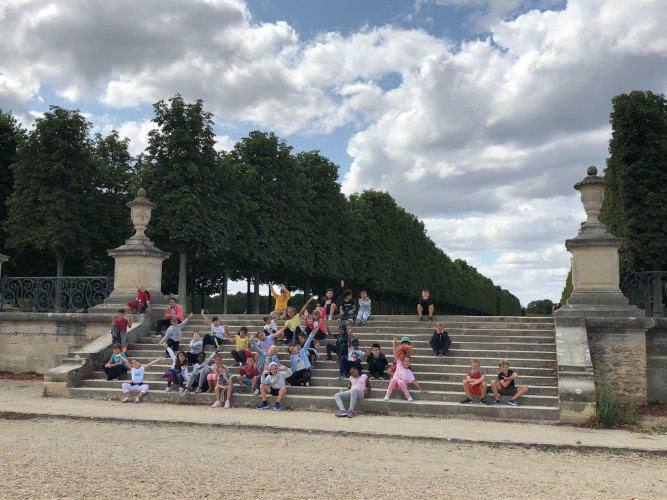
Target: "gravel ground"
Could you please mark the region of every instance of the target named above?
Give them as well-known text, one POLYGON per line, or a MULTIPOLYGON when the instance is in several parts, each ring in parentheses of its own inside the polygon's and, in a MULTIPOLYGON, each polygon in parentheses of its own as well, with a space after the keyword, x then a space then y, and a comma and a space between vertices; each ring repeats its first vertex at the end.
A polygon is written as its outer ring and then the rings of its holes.
POLYGON ((496 447, 474 444, 466 444, 324 435, 207 427, 195 434, 191 426, 180 424, 126 424, 58 419, 0 420, 3 446, 0 450, 0 498, 24 498, 245 498, 268 495, 279 498, 389 498, 396 494, 410 498, 486 497, 539 498, 665 498, 667 494, 667 457, 603 452, 547 451, 510 446, 496 447))

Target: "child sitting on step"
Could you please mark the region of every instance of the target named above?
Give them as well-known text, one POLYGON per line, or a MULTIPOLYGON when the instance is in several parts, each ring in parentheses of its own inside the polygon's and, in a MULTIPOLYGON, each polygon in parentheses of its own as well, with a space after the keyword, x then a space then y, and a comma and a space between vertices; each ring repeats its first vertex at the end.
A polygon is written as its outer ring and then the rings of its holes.
POLYGON ((409 337, 405 336, 401 338, 401 343, 398 347, 396 346, 397 338, 394 338, 392 344, 394 356, 394 363, 388 368, 386 372, 389 377, 392 378, 396 368, 396 360, 403 360, 405 356, 412 356, 412 348, 409 337))
POLYGON ((370 380, 378 379, 381 380, 385 380, 384 373, 388 364, 385 354, 382 352, 379 344, 375 343, 371 346, 370 353, 368 346, 364 346, 366 354, 366 359, 370 376, 370 380))
POLYGON ((371 388, 367 375, 361 374, 359 369, 355 366, 350 367, 350 373, 349 382, 347 390, 336 393, 334 397, 335 401, 339 408, 335 415, 338 417, 344 417, 353 418, 355 415, 354 411, 358 398, 362 399, 367 397, 371 388), (346 411, 342 401, 344 399, 350 399, 349 411, 346 411))
POLYGON ((471 369, 467 372, 465 381, 463 379, 463 387, 466 395, 465 399, 461 401, 461 404, 469 404, 473 402, 471 396, 474 395, 480 395, 480 404, 488 405, 489 403, 485 398, 487 387, 487 383, 485 377, 485 372, 481 371, 479 360, 473 359, 471 362, 471 369))
POLYGON ((415 379, 414 375, 410 369, 411 363, 411 357, 406 355, 403 360, 397 359, 396 364, 396 369, 390 382, 384 400, 388 400, 393 390, 397 387, 402 391, 408 401, 414 401, 407 386, 408 382, 414 385, 423 393, 428 393, 428 391, 424 390, 415 379))
POLYGON ((291 369, 292 374, 286 379, 286 382, 293 386, 309 385, 311 377, 311 365, 308 351, 311 343, 315 335, 315 332, 311 332, 308 336, 306 341, 302 348, 299 344, 289 346, 291 369))
POLYGON ((522 385, 517 388, 514 381, 518 378, 517 372, 509 368, 509 362, 506 360, 500 360, 499 367, 501 371, 498 375, 498 380, 491 380, 491 386, 495 399, 489 404, 493 405, 497 405, 501 404, 499 395, 511 397, 508 404, 518 407, 520 405, 517 400, 528 391, 527 385, 522 385))
POLYGON ((171 368, 166 371, 165 372, 162 377, 167 379, 167 386, 164 392, 170 392, 172 382, 177 384, 178 382, 179 392, 183 392, 183 383, 188 380, 188 370, 185 352, 181 351, 176 356, 172 349, 163 344, 166 348, 167 353, 169 354, 172 360, 171 368))
POLYGON ((280 403, 286 392, 285 379, 291 375, 291 369, 273 362, 272 362, 267 370, 262 373, 261 380, 260 391, 262 398, 262 403, 255 408, 262 410, 270 408, 267 402, 267 394, 278 397, 274 407, 277 412, 282 410, 280 403))
POLYGON ((216 401, 210 406, 214 408, 218 408, 222 406, 221 400, 223 392, 226 394, 226 400, 224 406, 225 410, 231 407, 230 401, 232 393, 232 380, 231 376, 227 371, 226 366, 221 363, 216 369, 217 379, 215 385, 215 389, 216 401))
POLYGON ((191 374, 187 382, 185 390, 183 394, 187 395, 193 388, 197 394, 202 392, 202 388, 206 382, 209 374, 209 366, 215 357, 219 353, 220 349, 219 347, 218 350, 214 351, 207 359, 202 351, 198 356, 198 361, 194 366, 191 374))
POLYGON ((240 386, 240 393, 243 394, 248 392, 246 385, 250 385, 250 391, 254 396, 259 394, 258 384, 259 380, 259 372, 256 366, 254 357, 248 357, 246 365, 240 368, 240 373, 237 378, 237 380, 240 386))
POLYGON ((139 403, 141 398, 148 392, 149 386, 144 383, 144 373, 153 365, 161 361, 164 358, 160 357, 150 362, 143 366, 140 363, 137 359, 132 359, 131 364, 131 382, 122 384, 122 390, 125 397, 122 401, 124 403, 130 402, 129 392, 138 392, 135 403, 139 403))
POLYGON ((195 330, 193 333, 193 340, 192 338, 189 344, 190 348, 186 354, 187 360, 188 365, 191 366, 197 362, 198 355, 203 352, 203 340, 202 340, 199 332, 195 330))
POLYGON ((128 370, 128 361, 125 354, 121 350, 121 344, 116 343, 112 345, 113 352, 109 360, 104 366, 104 370, 107 376, 107 380, 118 380, 119 376, 127 372, 128 370))
POLYGON ((121 350, 125 353, 127 349, 127 332, 128 328, 132 327, 132 322, 131 318, 125 318, 125 313, 124 309, 119 309, 116 317, 112 317, 111 333, 112 337, 112 343, 119 343, 121 346, 121 350))

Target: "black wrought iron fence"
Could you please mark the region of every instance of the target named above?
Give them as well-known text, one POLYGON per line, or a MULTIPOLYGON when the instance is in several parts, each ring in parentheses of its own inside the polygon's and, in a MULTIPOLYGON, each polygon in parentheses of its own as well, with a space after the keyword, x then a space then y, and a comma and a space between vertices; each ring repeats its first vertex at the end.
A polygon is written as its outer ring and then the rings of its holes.
POLYGON ((0 311, 13 309, 36 312, 48 311, 71 312, 84 311, 102 302, 113 290, 113 277, 106 276, 86 277, 69 277, 8 277, 0 278, 0 311))
POLYGON ((667 271, 643 271, 630 274, 626 276, 621 285, 621 289, 631 304, 643 309, 647 317, 664 317, 667 306, 667 271))

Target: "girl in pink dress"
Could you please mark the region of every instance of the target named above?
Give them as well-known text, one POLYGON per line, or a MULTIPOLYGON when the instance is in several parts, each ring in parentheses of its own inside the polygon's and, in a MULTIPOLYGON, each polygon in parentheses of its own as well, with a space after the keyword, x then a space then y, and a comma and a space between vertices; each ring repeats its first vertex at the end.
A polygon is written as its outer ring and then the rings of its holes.
POLYGON ((422 388, 416 380, 410 368, 411 364, 411 357, 406 355, 401 362, 400 358, 396 360, 396 369, 390 382, 384 400, 388 400, 392 392, 397 386, 403 393, 408 401, 412 401, 413 399, 406 384, 411 383, 417 387, 422 393, 429 393, 422 388))

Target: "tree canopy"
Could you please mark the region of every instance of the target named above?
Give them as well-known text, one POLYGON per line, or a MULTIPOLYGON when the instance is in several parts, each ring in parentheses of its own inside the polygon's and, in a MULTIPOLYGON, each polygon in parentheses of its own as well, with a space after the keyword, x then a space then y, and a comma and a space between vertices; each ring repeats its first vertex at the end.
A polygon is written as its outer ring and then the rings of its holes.
POLYGON ((601 218, 612 234, 625 238, 619 256, 622 274, 643 270, 664 270, 667 262, 667 102, 664 95, 645 91, 634 91, 628 94, 620 94, 612 99, 613 110, 610 115, 612 134, 604 177, 608 183, 601 218))
POLYGON ((7 225, 12 246, 69 259, 71 268, 83 273, 102 272, 112 264, 104 250, 118 246, 131 231, 126 203, 137 188, 144 187, 150 200, 157 205, 147 232, 159 248, 173 253, 164 266, 163 292, 172 292, 177 288, 180 297, 223 293, 227 277, 255 282, 254 304, 248 294, 246 310, 259 312, 258 284, 271 281, 320 296, 343 280, 356 296, 364 288, 374 302, 374 309, 382 313, 414 312, 422 289, 430 289, 438 314, 518 315, 521 311, 519 300, 462 260, 452 260, 428 237, 423 222, 400 207, 388 193, 371 190, 345 197, 338 181, 338 166, 317 151, 298 152, 272 132, 252 131, 227 151, 216 152, 212 118, 200 99, 190 104, 178 95, 154 105, 156 129, 150 132, 147 150, 134 159, 128 151, 128 141, 114 131, 107 136, 90 137, 90 125, 78 112, 52 107, 17 149, 14 188, 10 197, 10 215, 7 225))

